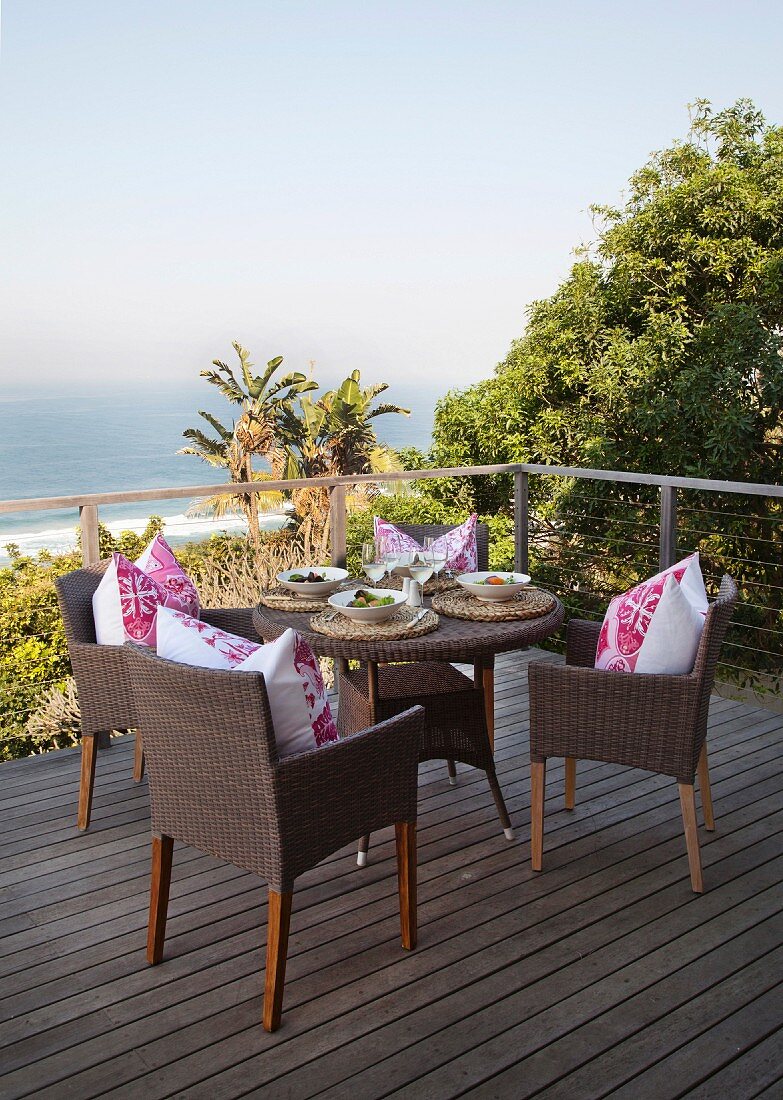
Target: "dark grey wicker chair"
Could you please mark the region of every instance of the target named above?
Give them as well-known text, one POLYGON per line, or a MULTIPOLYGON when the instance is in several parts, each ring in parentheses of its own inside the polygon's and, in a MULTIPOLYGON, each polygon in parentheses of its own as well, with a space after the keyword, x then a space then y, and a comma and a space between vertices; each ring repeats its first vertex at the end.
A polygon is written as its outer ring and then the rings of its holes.
MULTIPOLYGON (((98 565, 77 570, 55 579, 58 600, 64 623, 69 655, 78 692, 82 730, 82 758, 77 823, 79 830, 89 827, 98 747, 109 746, 110 731, 136 728, 135 715, 127 670, 127 650, 121 646, 97 645, 91 599, 109 563, 106 559, 98 565)), ((258 639, 252 623, 252 608, 202 610, 202 618, 213 625, 250 639, 258 639)), ((139 783, 144 773, 143 738, 136 734, 134 778, 139 783)))
POLYGON ((565 808, 574 808, 576 759, 588 759, 625 765, 675 777, 678 783, 692 885, 696 894, 704 891, 696 823, 694 781, 698 771, 706 829, 714 829, 706 744, 708 710, 718 656, 738 595, 733 578, 724 575, 718 597, 709 607, 693 670, 687 676, 627 674, 594 669, 600 623, 572 619, 567 626, 566 665, 536 662, 529 665, 531 780, 531 849, 533 870, 542 870, 545 771, 547 757, 566 757, 565 808))
POLYGON ((128 647, 128 662, 136 719, 144 737, 149 768, 152 829, 152 866, 147 958, 151 965, 162 960, 174 839, 266 878, 270 890, 263 1025, 270 1032, 280 1024, 293 886, 297 877, 366 832, 394 824, 396 833, 402 946, 415 948, 417 931, 415 826, 417 809, 417 764, 422 721, 422 708, 416 708, 368 730, 315 751, 279 758, 263 675, 199 669, 166 661, 135 647, 128 647))
MULTIPOLYGON (((476 666, 473 681, 447 662, 428 661, 404 665, 392 665, 378 669, 377 684, 373 683, 367 669, 342 670, 340 676, 340 706, 338 717, 341 731, 348 733, 367 725, 373 712, 378 719, 387 718, 415 704, 421 704, 425 713, 419 761, 446 759, 450 783, 456 784, 455 760, 485 771, 506 839, 514 839, 511 823, 496 773, 482 696, 475 688, 481 681, 483 668, 476 666)), ((454 529, 454 525, 402 525, 398 527, 422 545, 426 536, 437 537, 454 529)), ((480 571, 488 569, 488 526, 477 523, 477 566, 480 571)), ((358 860, 360 867, 366 864, 370 837, 365 835, 360 842, 358 860)))

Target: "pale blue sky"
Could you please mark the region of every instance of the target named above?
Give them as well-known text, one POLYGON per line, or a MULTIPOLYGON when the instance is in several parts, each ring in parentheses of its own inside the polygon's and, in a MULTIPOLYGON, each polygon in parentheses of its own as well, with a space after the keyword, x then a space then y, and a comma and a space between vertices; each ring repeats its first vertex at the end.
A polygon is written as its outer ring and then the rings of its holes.
POLYGON ((443 389, 486 376, 523 328, 525 304, 552 292, 570 264, 573 246, 590 237, 589 202, 616 201, 630 172, 687 128, 686 102, 705 96, 721 107, 750 95, 773 122, 783 122, 783 7, 774 2, 434 2, 211 0, 3 0, 0 119, 0 381, 7 386, 77 378, 107 385, 113 377, 190 380, 236 337, 251 347, 257 362, 282 353, 291 367, 317 360, 316 374, 330 379, 359 366, 367 379, 426 381, 443 389))

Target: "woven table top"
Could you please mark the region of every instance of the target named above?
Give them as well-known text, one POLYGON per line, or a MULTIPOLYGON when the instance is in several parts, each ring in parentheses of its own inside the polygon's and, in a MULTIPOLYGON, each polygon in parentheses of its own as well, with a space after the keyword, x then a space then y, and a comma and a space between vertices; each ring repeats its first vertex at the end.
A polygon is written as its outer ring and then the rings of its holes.
MULTIPOLYGON (((282 611, 260 605, 255 610, 253 620, 257 634, 266 640, 277 638, 288 628, 296 629, 305 636, 317 655, 360 660, 395 661, 438 660, 468 662, 537 644, 556 632, 562 624, 564 617, 563 605, 553 596, 554 604, 550 612, 534 619, 508 622, 475 622, 441 616, 436 629, 422 637, 404 637, 393 640, 377 638, 359 640, 330 637, 313 630, 308 619, 300 614, 282 611)), ((425 598, 425 606, 430 606, 430 599, 425 598)))

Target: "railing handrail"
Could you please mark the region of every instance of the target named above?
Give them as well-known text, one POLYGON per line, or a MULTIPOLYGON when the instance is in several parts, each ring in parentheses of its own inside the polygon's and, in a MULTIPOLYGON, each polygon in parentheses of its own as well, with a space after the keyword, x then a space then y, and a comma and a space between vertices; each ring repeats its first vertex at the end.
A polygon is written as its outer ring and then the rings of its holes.
POLYGON ((57 510, 189 497, 200 498, 218 495, 290 490, 316 484, 330 487, 366 483, 407 481, 438 478, 480 476, 506 473, 569 477, 588 480, 597 480, 745 495, 769 496, 783 499, 783 485, 731 481, 596 469, 525 463, 508 463, 482 466, 411 470, 383 473, 236 483, 224 482, 215 485, 175 486, 138 490, 126 490, 102 493, 84 493, 56 497, 24 498, 0 500, 0 514, 29 511, 57 510))

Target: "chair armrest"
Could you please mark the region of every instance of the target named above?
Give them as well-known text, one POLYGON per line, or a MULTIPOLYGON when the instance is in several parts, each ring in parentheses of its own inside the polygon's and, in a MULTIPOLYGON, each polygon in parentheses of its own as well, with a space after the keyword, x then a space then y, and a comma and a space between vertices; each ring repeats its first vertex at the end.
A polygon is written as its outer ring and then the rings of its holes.
POLYGON ((283 758, 276 768, 276 784, 279 803, 283 878, 290 881, 322 859, 364 835, 398 822, 417 820, 418 761, 423 730, 424 709, 417 706, 368 729, 311 752, 283 758))
POLYGON ((602 624, 590 621, 578 619, 572 619, 567 623, 566 646, 566 661, 567 665, 594 668, 598 640, 602 624))
POLYGON ((255 642, 260 640, 253 624, 253 608, 238 608, 202 609, 201 614, 202 620, 217 628, 255 642))
POLYGON ((77 688, 80 711, 82 731, 87 734, 114 729, 120 730, 134 728, 136 723, 127 663, 127 652, 124 646, 102 645, 92 642, 71 642, 67 648, 77 688))
POLYGON ((693 674, 678 676, 623 673, 542 662, 529 664, 530 708, 530 749, 533 756, 572 756, 578 759, 594 759, 662 772, 690 781, 697 760, 696 729, 699 704, 699 682, 693 674))

